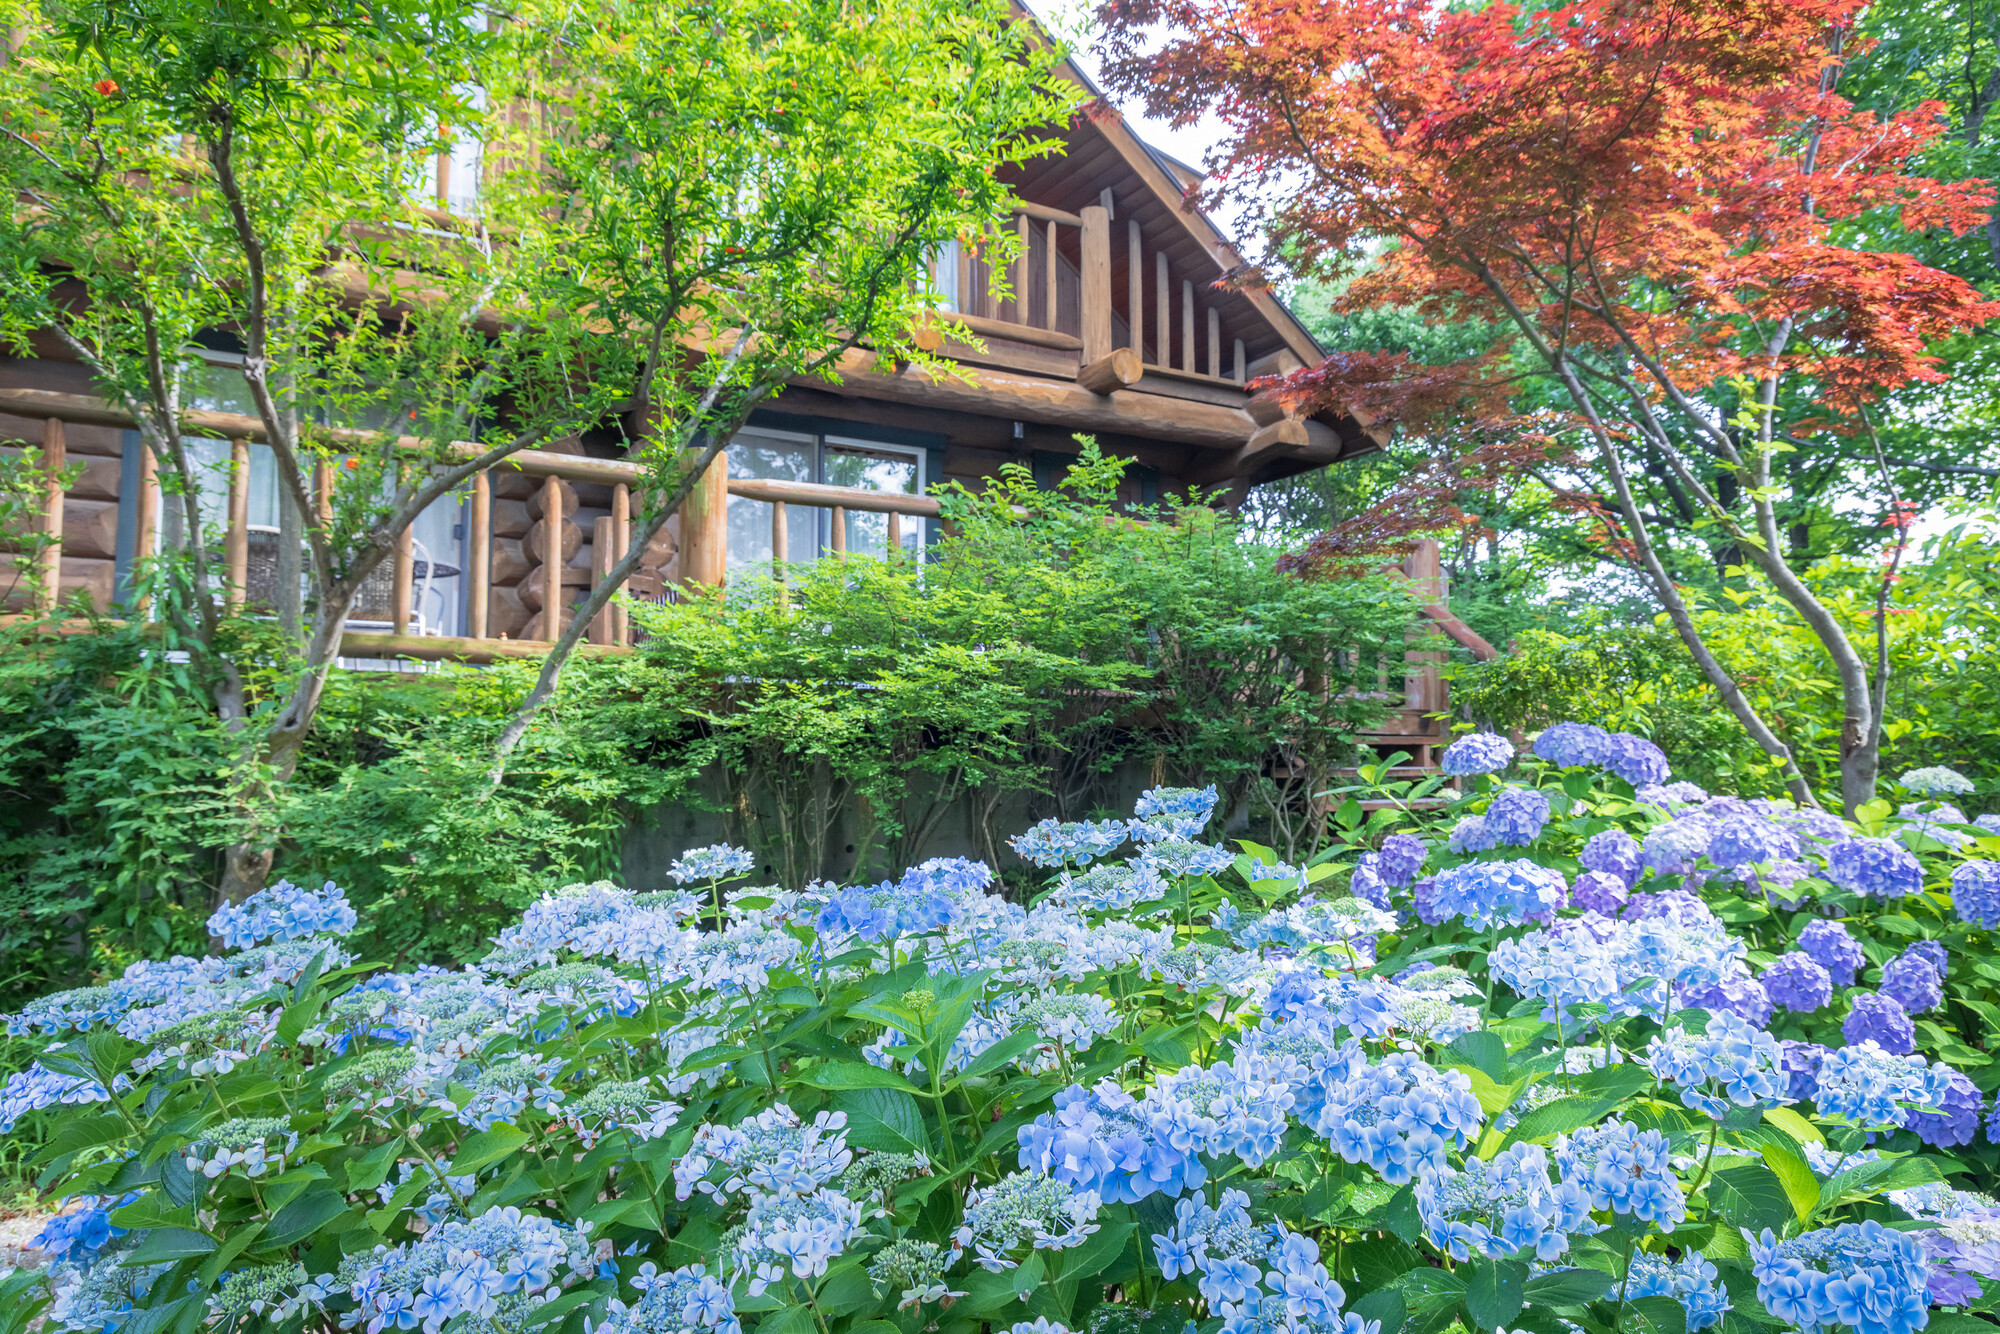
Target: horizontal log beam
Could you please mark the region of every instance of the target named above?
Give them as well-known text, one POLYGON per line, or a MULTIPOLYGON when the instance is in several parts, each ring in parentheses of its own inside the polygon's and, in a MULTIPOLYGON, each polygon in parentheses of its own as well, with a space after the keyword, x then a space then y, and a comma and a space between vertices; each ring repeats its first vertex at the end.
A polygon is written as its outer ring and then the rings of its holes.
POLYGON ((1083 221, 1081 215, 1041 204, 1027 201, 1017 201, 1008 207, 1010 214, 1058 224, 1080 227, 1083 221))
POLYGON ((839 395, 1053 425, 1074 430, 1115 432, 1214 449, 1238 449, 1255 434, 1259 426, 1240 408, 1176 399, 1127 388, 1102 396, 1075 382, 989 369, 933 377, 912 367, 892 370, 871 351, 855 349, 842 356, 836 381, 798 376, 793 385, 839 395))
POLYGON ((728 494, 753 500, 828 508, 840 507, 853 511, 888 513, 926 517, 940 517, 940 502, 932 497, 889 492, 875 492, 829 485, 773 480, 731 477, 728 481, 728 494))
POLYGON ((947 334, 952 326, 960 326, 976 336, 984 338, 999 338, 1064 351, 1077 352, 1083 345, 1078 337, 1067 333, 999 319, 958 313, 941 313, 936 317, 939 328, 947 334))

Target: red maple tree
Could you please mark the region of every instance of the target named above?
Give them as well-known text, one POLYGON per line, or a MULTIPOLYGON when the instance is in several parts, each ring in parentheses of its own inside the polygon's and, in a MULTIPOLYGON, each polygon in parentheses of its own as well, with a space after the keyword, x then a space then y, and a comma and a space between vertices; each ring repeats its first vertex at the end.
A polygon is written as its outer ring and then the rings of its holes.
POLYGON ((1886 119, 1855 109, 1834 91, 1858 0, 1585 0, 1536 9, 1502 2, 1462 9, 1423 0, 1105 0, 1109 86, 1184 124, 1213 111, 1229 130, 1206 192, 1233 196, 1265 222, 1272 259, 1302 276, 1345 282, 1345 306, 1406 305, 1436 319, 1493 321, 1514 331, 1513 347, 1454 370, 1467 394, 1440 395, 1441 373, 1394 358, 1347 359, 1296 375, 1283 389, 1312 406, 1365 400, 1372 414, 1418 425, 1450 413, 1490 414, 1504 356, 1527 356, 1558 389, 1590 450, 1581 463, 1611 501, 1610 545, 1629 554, 1727 706, 1780 765, 1797 800, 1814 800, 1789 750, 1707 649, 1648 532, 1628 479, 1639 454, 1664 464, 1821 639, 1844 695, 1841 802, 1850 812, 1874 797, 1884 683, 1831 611, 1784 560, 1773 499, 1771 455, 1858 428, 1869 403, 1898 385, 1941 378, 1930 344, 2000 313, 1969 284, 1903 253, 1864 248, 1871 228, 1968 230, 1985 222, 1985 182, 1938 183, 1915 162, 1944 128, 1941 104, 1927 103, 1886 119), (1720 502, 1705 482, 1722 468, 1752 500, 1747 517, 1720 502))

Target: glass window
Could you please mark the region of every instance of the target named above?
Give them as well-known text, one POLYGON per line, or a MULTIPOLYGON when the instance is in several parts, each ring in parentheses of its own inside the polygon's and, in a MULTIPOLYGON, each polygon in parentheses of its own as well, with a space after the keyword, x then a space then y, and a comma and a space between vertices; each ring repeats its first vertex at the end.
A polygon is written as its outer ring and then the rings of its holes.
MULTIPOLYGON (((758 428, 741 431, 727 448, 728 476, 821 484, 921 496, 926 486, 924 450, 842 437, 823 437, 758 428)), ((772 504, 734 495, 728 501, 728 568, 732 571, 766 568, 773 558, 772 504)), ((831 548, 831 509, 792 503, 786 509, 785 560, 796 562, 814 559, 831 548)), ((880 556, 887 548, 888 523, 886 514, 847 511, 847 551, 880 556)), ((902 548, 912 557, 922 556, 924 520, 905 515, 900 522, 902 548)))

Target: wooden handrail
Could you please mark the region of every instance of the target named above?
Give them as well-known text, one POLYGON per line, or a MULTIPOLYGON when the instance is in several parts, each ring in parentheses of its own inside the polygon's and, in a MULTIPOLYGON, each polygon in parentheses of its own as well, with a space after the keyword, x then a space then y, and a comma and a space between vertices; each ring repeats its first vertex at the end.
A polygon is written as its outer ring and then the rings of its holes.
POLYGON ((820 484, 775 480, 731 477, 728 481, 728 494, 752 500, 855 511, 933 517, 941 516, 941 504, 933 497, 891 492, 878 492, 820 484))
POLYGON ((1083 226, 1083 218, 1078 214, 1027 201, 1018 201, 1010 206, 1010 214, 1027 217, 1037 220, 1078 227, 1083 226))
POLYGON ((1068 333, 989 317, 953 313, 939 315, 937 327, 948 331, 951 326, 961 326, 977 336, 1000 338, 1071 352, 1080 352, 1083 346, 1081 339, 1068 333))

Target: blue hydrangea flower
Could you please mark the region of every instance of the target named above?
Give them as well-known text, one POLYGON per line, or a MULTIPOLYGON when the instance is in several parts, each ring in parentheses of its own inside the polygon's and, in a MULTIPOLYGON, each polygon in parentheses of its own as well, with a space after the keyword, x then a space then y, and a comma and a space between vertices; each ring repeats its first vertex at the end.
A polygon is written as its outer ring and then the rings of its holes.
POLYGON ((1820 1072, 1829 1049, 1822 1045, 1789 1039, 1781 1041, 1784 1068, 1788 1078, 1787 1097, 1793 1101, 1816 1099, 1820 1072))
POLYGON ((1234 858, 1226 849, 1211 845, 1187 842, 1160 842, 1148 844, 1133 864, 1171 879, 1218 874, 1233 864, 1234 858))
MULTIPOLYGON (((1951 880, 1951 895, 1954 908, 1961 920, 1987 930, 2000 929, 2000 862, 1987 859, 1976 859, 1963 862, 1953 870, 1951 880)), ((2000 819, 2000 817, 1982 817, 1982 819, 2000 819)))
POLYGON ((1549 818, 1550 804, 1547 795, 1541 789, 1509 785, 1502 789, 1493 799, 1483 816, 1484 830, 1497 844, 1523 847, 1531 845, 1541 833, 1549 818))
POLYGON ((323 934, 343 935, 355 929, 359 918, 342 891, 330 880, 318 891, 305 890, 285 880, 236 904, 226 904, 212 914, 207 923, 210 934, 221 938, 224 949, 243 949, 266 940, 287 941, 323 934))
POLYGON ((1458 917, 1476 929, 1492 924, 1516 924, 1532 917, 1548 917, 1563 905, 1567 887, 1561 873, 1518 858, 1510 861, 1474 862, 1447 869, 1436 876, 1432 891, 1435 908, 1444 917, 1458 917))
POLYGON ((1858 1334, 1913 1334, 1927 1323, 1929 1266, 1921 1242, 1912 1234, 1894 1231, 1870 1219, 1778 1242, 1767 1228, 1759 1238, 1743 1233, 1749 1245, 1759 1301, 1780 1320, 1805 1331, 1842 1324, 1858 1334))
POLYGON ((1664 783, 1670 774, 1670 766, 1663 752, 1652 742, 1632 734, 1620 732, 1610 734, 1605 741, 1602 766, 1636 788, 1642 785, 1664 783))
POLYGON ((1395 1051, 1378 1064, 1351 1069, 1345 1078, 1326 1079, 1324 1100, 1307 1121, 1348 1163, 1366 1163, 1392 1184, 1402 1184, 1423 1173, 1445 1168, 1449 1148, 1464 1148, 1485 1118, 1464 1072, 1429 1066, 1413 1053, 1395 1051))
POLYGON ((1458 820, 1447 836, 1447 850, 1453 854, 1463 855, 1490 850, 1499 846, 1499 836, 1489 829, 1483 816, 1467 815, 1458 820))
POLYGON ((2000 814, 1984 814, 1974 818, 1972 822, 1975 826, 1989 836, 2000 836, 2000 814))
POLYGON ((1885 964, 1879 990, 1882 994, 1895 1000, 1910 1014, 1922 1013, 1939 1005, 1943 998, 1943 979, 1932 959, 1911 950, 1885 964))
POLYGON ((1428 850, 1421 840, 1407 834, 1392 834, 1384 839, 1378 852, 1375 868, 1384 883, 1393 887, 1406 887, 1413 881, 1427 857, 1428 850))
POLYGON ((1707 853, 1711 830, 1711 824, 1697 813, 1692 813, 1655 827, 1647 832, 1642 847, 1641 859, 1647 868, 1662 876, 1687 872, 1707 853))
POLYGON ((1519 938, 1497 942, 1486 958, 1488 970, 1521 997, 1544 1000, 1543 1019, 1574 1029, 1580 1023, 1569 1007, 1608 1000, 1622 990, 1615 962, 1606 951, 1590 947, 1576 932, 1532 931, 1519 938))
POLYGON ((1891 1053, 1872 1040, 1863 1040, 1826 1053, 1821 1060, 1813 1097, 1821 1117, 1846 1120, 1858 1126, 1874 1129, 1902 1127, 1913 1112, 1940 1110, 1952 1087, 1946 1071, 1917 1056, 1891 1053))
POLYGON ((139 1197, 137 1191, 120 1196, 79 1196, 64 1202, 64 1211, 50 1217, 40 1233, 30 1243, 31 1248, 42 1251, 51 1263, 63 1263, 87 1271, 101 1251, 114 1240, 127 1235, 127 1229, 111 1225, 108 1213, 139 1197))
POLYGON ((1500 772, 1511 763, 1515 754, 1514 746, 1505 738, 1493 733, 1472 733, 1459 738, 1446 747, 1440 758, 1440 768, 1447 775, 1463 777, 1500 772))
POLYGON ((1957 795, 1968 795, 1976 790, 1971 781, 1951 768, 1943 766, 1931 766, 1908 771, 1898 781, 1900 786, 1921 796, 1935 798, 1957 795))
POLYGON ((1677 989, 1678 1003, 1685 1007, 1717 1012, 1726 1011, 1742 1018, 1754 1027, 1762 1028, 1768 1024, 1774 1005, 1764 986, 1750 974, 1746 965, 1738 959, 1719 978, 1700 986, 1683 986, 1677 989))
POLYGON ((1141 819, 1157 817, 1191 818, 1198 817, 1205 823, 1210 817, 1219 798, 1217 789, 1212 784, 1201 789, 1189 788, 1160 787, 1143 791, 1135 805, 1134 814, 1141 819))
POLYGON ((1617 876, 1629 890, 1642 872, 1641 844, 1622 829, 1613 828, 1594 835, 1587 841, 1579 854, 1579 861, 1586 870, 1617 876))
POLYGON ((1108 1079, 1089 1090, 1075 1084, 1054 1096, 1055 1111, 1041 1115, 1017 1132, 1020 1170, 1044 1172, 1078 1191, 1092 1191, 1109 1203, 1134 1203, 1158 1192, 1174 1198, 1205 1183, 1208 1171, 1193 1149, 1179 1149, 1162 1136, 1134 1098, 1108 1079))
POLYGON ((1698 1251, 1689 1250, 1676 1261, 1652 1252, 1641 1251, 1634 1254, 1623 1296, 1627 1301, 1650 1297, 1669 1297, 1681 1303, 1686 1311, 1686 1326, 1691 1334, 1715 1324, 1732 1308, 1726 1289, 1718 1286, 1718 1270, 1698 1251))
POLYGON ((1543 1261, 1555 1261, 1569 1250, 1571 1237, 1601 1232, 1604 1226, 1591 1219, 1591 1197, 1576 1181, 1552 1182, 1546 1151, 1540 1146, 1517 1142, 1488 1161, 1472 1156, 1458 1172, 1446 1167, 1418 1179, 1415 1199, 1427 1239, 1458 1261, 1465 1261, 1475 1254, 1497 1259, 1528 1253, 1543 1261))
POLYGON ((1825 967, 1804 952, 1794 950, 1782 955, 1766 970, 1762 980, 1766 993, 1773 1003, 1793 1012, 1808 1013, 1818 1010, 1830 1002, 1833 990, 1832 977, 1825 967))
POLYGON ((1671 1142, 1657 1129, 1642 1130, 1619 1118, 1557 1137, 1553 1150, 1564 1181, 1577 1183, 1589 1196, 1592 1209, 1607 1210, 1659 1225, 1663 1231, 1673 1231, 1686 1216, 1686 1199, 1673 1167, 1671 1142))
POLYGON ((1923 876, 1921 864, 1907 849, 1888 839, 1868 837, 1854 837, 1834 845, 1827 853, 1827 878, 1840 887, 1862 897, 1893 899, 1921 891, 1923 876))
MULTIPOLYGON (((109 1101, 110 1094, 94 1079, 49 1071, 37 1060, 25 1070, 11 1074, 0 1088, 0 1134, 11 1133, 19 1118, 29 1113, 60 1105, 73 1105, 109 1101)), ((128 1078, 121 1075, 115 1083, 128 1078)))
POLYGON ((1843 923, 1821 919, 1810 922, 1797 938, 1798 947, 1827 970, 1835 987, 1842 988, 1853 985, 1858 971, 1866 960, 1860 944, 1853 939, 1843 923))
POLYGON ((1784 830, 1758 816, 1738 815, 1723 819, 1712 829, 1707 850, 1708 859, 1719 868, 1731 869, 1797 858, 1800 850, 1797 839, 1784 830))
POLYGON ((688 850, 669 864, 668 873, 679 885, 697 882, 718 882, 747 875, 755 869, 757 859, 750 851, 727 844, 715 844, 688 850))
POLYGON ((1592 724, 1564 721, 1549 726, 1536 737, 1533 748, 1536 755, 1560 767, 1596 766, 1603 763, 1610 734, 1604 729, 1592 724))
POLYGON ((1051 869, 1070 865, 1087 866, 1094 860, 1108 855, 1126 841, 1129 832, 1126 822, 1121 820, 1062 822, 1052 817, 1039 822, 1023 833, 1009 840, 1009 846, 1025 860, 1036 866, 1051 869))
POLYGON ((1658 1077, 1679 1087, 1683 1103, 1720 1121, 1731 1107, 1773 1107, 1786 1099, 1789 1080, 1783 1071, 1783 1052, 1777 1040, 1735 1014, 1725 1011, 1710 1014, 1704 1033, 1698 1036, 1682 1028, 1672 1028, 1651 1038, 1642 1063, 1658 1077))
POLYGON ((1873 1041, 1892 1054, 1903 1055, 1915 1050, 1915 1030, 1913 1021, 1902 1005, 1891 997, 1876 993, 1864 993, 1854 998, 1850 1012, 1842 1026, 1843 1037, 1850 1044, 1873 1041))
POLYGON ((1910 1111, 1905 1125, 1920 1138, 1935 1147, 1946 1149, 1973 1143, 1979 1129, 1985 1102, 1977 1087, 1961 1071, 1940 1065, 1934 1068, 1942 1073, 1948 1086, 1939 1094, 1934 1110, 1918 1109, 1910 1111))

